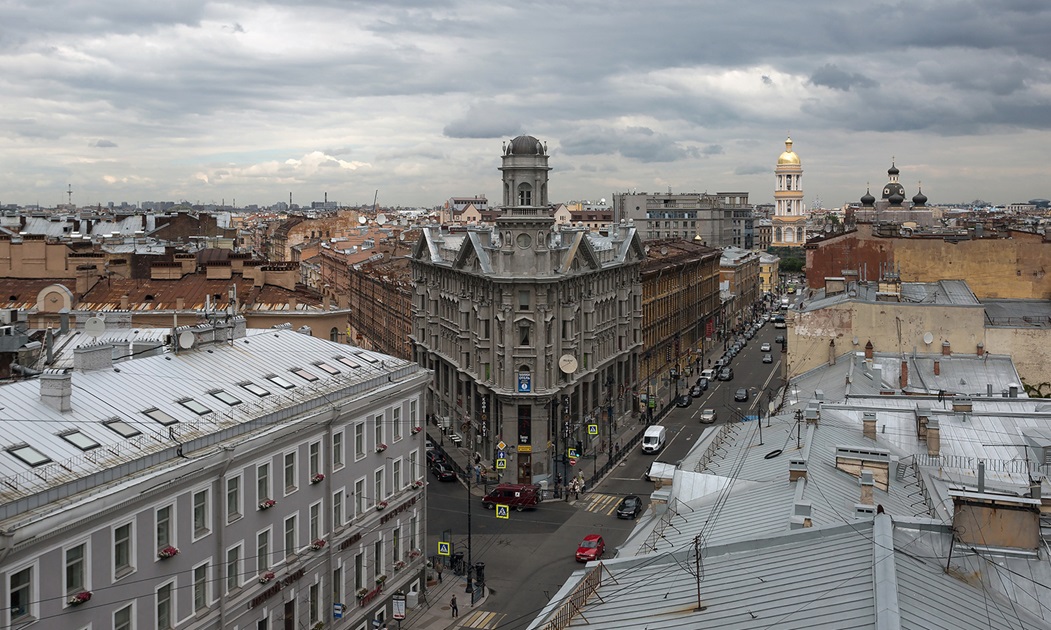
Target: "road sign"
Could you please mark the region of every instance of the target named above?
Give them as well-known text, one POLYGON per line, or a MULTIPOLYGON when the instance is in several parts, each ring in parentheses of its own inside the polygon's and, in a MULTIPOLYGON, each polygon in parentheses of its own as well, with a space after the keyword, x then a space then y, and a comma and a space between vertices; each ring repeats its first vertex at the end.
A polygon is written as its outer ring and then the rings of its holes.
POLYGON ((507 446, 505 442, 501 440, 501 441, 498 442, 497 446, 498 450, 503 451, 505 450, 507 446))
POLYGON ((510 508, 506 505, 496 505, 496 517, 502 519, 509 519, 510 508))
POLYGON ((567 452, 567 456, 571 459, 575 459, 579 457, 579 454, 576 448, 569 448, 567 452))
POLYGON ((598 436, 598 424, 588 424, 587 429, 588 435, 594 436, 598 436))
POLYGON ((405 619, 406 605, 406 595, 402 592, 397 592, 392 597, 393 613, 392 617, 396 620, 401 620, 405 619))
POLYGON ((504 458, 499 458, 497 459, 496 460, 496 469, 501 470, 507 469, 506 468, 506 461, 508 461, 504 458))
POLYGON ((451 556, 451 542, 438 542, 438 556, 451 556))
POLYGON ((497 452, 497 458, 500 459, 506 459, 506 452, 502 449, 497 452))
POLYGON ((575 458, 570 458, 569 461, 570 466, 575 466, 577 462, 577 459, 575 458))
POLYGON ((345 605, 341 603, 333 603, 333 619, 341 619, 345 610, 345 605))

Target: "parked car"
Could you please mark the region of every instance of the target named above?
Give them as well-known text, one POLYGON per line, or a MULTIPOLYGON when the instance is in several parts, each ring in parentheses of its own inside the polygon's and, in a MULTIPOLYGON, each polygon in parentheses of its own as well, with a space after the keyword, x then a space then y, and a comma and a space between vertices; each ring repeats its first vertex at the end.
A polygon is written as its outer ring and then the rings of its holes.
POLYGON ((435 450, 427 450, 426 453, 427 464, 430 466, 440 463, 444 463, 446 460, 444 455, 441 451, 435 450))
POLYGON ((744 388, 738 388, 735 393, 734 400, 738 402, 743 402, 747 401, 749 397, 748 390, 744 388))
POLYGON ((760 351, 763 352, 770 352, 771 350, 771 344, 768 342, 764 342, 760 347, 760 351))
POLYGON ((680 395, 676 400, 676 406, 686 408, 684 407, 689 407, 692 403, 692 398, 687 395, 680 395))
POLYGON ((595 534, 588 534, 578 546, 575 556, 578 562, 585 562, 597 560, 601 558, 604 552, 604 541, 601 535, 595 534))
POLYGON ((621 501, 616 510, 616 515, 618 518, 633 519, 637 518, 642 509, 642 503, 640 498, 635 495, 626 495, 621 501))
POLYGON ((729 381, 733 379, 733 369, 728 367, 721 369, 718 376, 718 380, 723 381, 729 381))
POLYGON ((438 480, 443 482, 450 481, 455 481, 457 477, 455 472, 444 464, 439 462, 434 464, 431 468, 432 472, 438 480))
POLYGON ((696 385, 691 388, 690 393, 691 398, 697 398, 702 396, 704 392, 704 389, 698 385, 696 385))
POLYGON ((783 343, 785 342, 785 338, 783 335, 779 335, 775 337, 775 343, 783 343))
POLYGON ((765 353, 762 358, 762 362, 765 364, 769 364, 773 362, 772 355, 769 353, 765 353))
POLYGON ((696 386, 701 388, 703 392, 708 389, 710 385, 710 381, 714 378, 714 373, 711 378, 701 376, 696 383, 696 386))
POLYGON ((701 371, 701 379, 709 381, 715 380, 716 370, 714 369, 706 369, 701 371))
POLYGON ((717 413, 715 409, 707 408, 702 411, 700 418, 700 422, 706 424, 711 424, 715 422, 717 418, 717 413))

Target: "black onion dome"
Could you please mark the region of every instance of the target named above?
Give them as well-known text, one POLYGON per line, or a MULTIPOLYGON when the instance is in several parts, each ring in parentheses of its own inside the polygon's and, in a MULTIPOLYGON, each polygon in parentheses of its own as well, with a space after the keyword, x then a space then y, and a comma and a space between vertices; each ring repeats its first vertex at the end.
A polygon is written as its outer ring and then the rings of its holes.
POLYGON ((511 141, 508 152, 509 154, 520 155, 543 155, 544 151, 543 146, 538 139, 532 136, 524 135, 515 138, 511 141))
POLYGON ((892 161, 892 165, 888 171, 888 175, 897 175, 901 172, 897 169, 895 164, 892 161))
POLYGON ((914 206, 925 206, 928 199, 922 192, 921 189, 912 199, 914 206))
POLYGON ((868 207, 874 206, 875 199, 870 193, 867 188, 865 195, 862 196, 860 200, 863 206, 868 207))
POLYGON ((904 196, 895 192, 889 196, 888 200, 891 206, 900 206, 904 200, 904 196))

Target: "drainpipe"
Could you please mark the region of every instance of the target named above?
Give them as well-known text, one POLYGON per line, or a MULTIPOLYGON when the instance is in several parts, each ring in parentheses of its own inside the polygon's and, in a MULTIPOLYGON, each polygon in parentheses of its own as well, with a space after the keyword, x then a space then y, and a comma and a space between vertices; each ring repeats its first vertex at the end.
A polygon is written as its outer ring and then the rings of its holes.
MULTIPOLYGON (((220 586, 219 627, 226 628, 227 599, 224 595, 227 584, 227 577, 225 573, 227 566, 227 560, 224 545, 224 536, 226 523, 224 514, 225 494, 225 485, 224 478, 232 463, 236 445, 225 445, 220 447, 225 456, 223 464, 217 475, 217 491, 213 493, 213 521, 216 532, 216 539, 218 564, 222 569, 218 572, 220 576, 219 582, 220 586)), ((242 483, 242 505, 244 505, 245 489, 242 483)))

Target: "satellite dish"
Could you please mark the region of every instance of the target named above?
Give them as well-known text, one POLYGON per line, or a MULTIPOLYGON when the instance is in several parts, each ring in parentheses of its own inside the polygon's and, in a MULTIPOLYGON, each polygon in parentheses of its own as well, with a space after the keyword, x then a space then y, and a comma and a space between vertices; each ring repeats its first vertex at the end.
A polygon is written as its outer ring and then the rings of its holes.
POLYGON ((923 336, 923 340, 925 344, 930 345, 933 341, 934 338, 932 333, 930 332, 925 332, 923 336))
POLYGON ((600 205, 606 205, 606 200, 605 198, 601 198, 600 203, 600 205))
POLYGON ((367 222, 367 218, 364 216, 359 216, 358 219, 358 223, 362 225, 363 225, 367 222))
POLYGON ((85 322, 84 329, 85 333, 93 337, 98 337, 104 332, 106 328, 104 319, 96 316, 88 318, 85 322))
POLYGON ((858 345, 859 341, 858 337, 856 336, 854 336, 852 340, 852 344, 856 346, 858 345))
POLYGON ((181 349, 189 349, 193 347, 195 340, 195 336, 192 331, 186 330, 179 334, 178 339, 178 344, 181 349))
POLYGON ((644 253, 648 255, 650 251, 650 245, 649 247, 648 245, 644 247, 644 253))
POLYGON ((383 214, 378 214, 376 218, 376 223, 379 225, 383 225, 387 223, 387 217, 383 214))
POLYGON ((661 255, 667 255, 669 250, 668 249, 666 246, 662 246, 660 250, 661 255))
POLYGON ((405 240, 405 236, 404 232, 402 232, 398 234, 398 237, 399 241, 403 241, 405 240))

